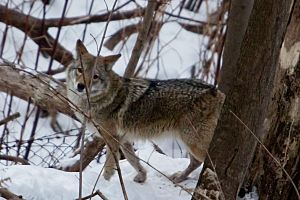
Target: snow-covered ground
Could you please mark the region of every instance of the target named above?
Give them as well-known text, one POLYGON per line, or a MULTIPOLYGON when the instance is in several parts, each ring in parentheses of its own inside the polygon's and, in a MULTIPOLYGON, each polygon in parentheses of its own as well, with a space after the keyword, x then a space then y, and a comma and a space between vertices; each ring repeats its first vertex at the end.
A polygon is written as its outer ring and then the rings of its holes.
MULTIPOLYGON (((161 174, 169 175, 173 173, 184 169, 188 164, 188 159, 182 158, 173 158, 160 154, 153 150, 151 145, 147 142, 137 153, 141 159, 149 163, 153 167, 143 163, 148 173, 148 177, 146 182, 141 184, 134 182, 133 177, 137 174, 130 164, 125 160, 120 161, 120 165, 125 186, 126 191, 130 200, 167 200, 165 199, 180 200, 191 199, 191 194, 189 194, 196 185, 200 169, 197 170, 191 174, 189 179, 179 184, 183 187, 176 186, 161 174), (159 169, 160 173, 157 171, 153 168, 159 169)), ((16 194, 21 195, 26 199, 43 200, 55 200, 64 199, 69 200, 78 198, 78 193, 79 173, 71 172, 64 172, 59 170, 39 167, 37 166, 24 166, 17 165, 8 167, 2 166, 0 169, 0 179, 8 179, 1 184, 7 187, 16 194)), ((94 187, 99 190, 110 200, 115 200, 124 199, 118 176, 116 173, 109 182, 101 176, 98 182, 96 182, 99 173, 104 165, 93 163, 83 172, 83 196, 91 194, 94 187)), ((100 199, 97 195, 92 199, 100 199)))

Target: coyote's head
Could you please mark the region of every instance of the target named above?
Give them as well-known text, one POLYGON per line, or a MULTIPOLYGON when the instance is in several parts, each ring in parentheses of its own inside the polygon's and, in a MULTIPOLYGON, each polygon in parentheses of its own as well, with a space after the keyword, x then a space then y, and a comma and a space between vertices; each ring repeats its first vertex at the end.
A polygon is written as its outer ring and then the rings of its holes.
POLYGON ((103 57, 102 55, 97 57, 90 54, 87 50, 83 43, 79 39, 76 45, 77 57, 74 63, 70 66, 69 73, 71 74, 69 78, 71 78, 72 83, 74 92, 80 95, 85 95, 89 94, 91 97, 104 93, 108 89, 110 80, 109 80, 112 70, 114 63, 120 58, 120 54, 108 56, 103 57))

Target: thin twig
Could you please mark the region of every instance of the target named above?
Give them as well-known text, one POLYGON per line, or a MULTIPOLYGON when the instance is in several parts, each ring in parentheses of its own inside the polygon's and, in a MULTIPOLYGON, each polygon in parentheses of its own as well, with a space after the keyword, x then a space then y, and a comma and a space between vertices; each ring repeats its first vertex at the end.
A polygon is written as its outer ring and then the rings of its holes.
POLYGON ((103 165, 103 166, 98 174, 98 175, 95 182, 93 187, 92 192, 92 194, 95 190, 98 182, 104 169, 105 165, 103 165))
POLYGON ((163 151, 157 144, 152 141, 150 142, 152 143, 154 150, 155 148, 155 151, 161 154, 166 155, 163 151))
POLYGON ((54 55, 56 50, 59 38, 62 27, 63 21, 65 17, 66 12, 68 3, 68 0, 65 0, 65 3, 63 8, 62 15, 59 22, 58 30, 53 46, 52 51, 50 55, 51 55, 51 58, 49 64, 47 72, 51 71, 52 64, 54 59, 54 55))
MULTIPOLYGON (((63 23, 62 21, 62 26, 66 26, 82 24, 86 24, 102 22, 107 22, 109 18, 111 12, 110 12, 98 15, 90 15, 75 17, 68 18, 64 18, 63 23)), ((111 21, 116 21, 120 20, 129 19, 142 16, 145 11, 144 8, 137 8, 139 9, 134 9, 126 11, 121 12, 117 12, 112 15, 111 16, 111 21)), ((58 27, 60 18, 56 18, 54 19, 47 19, 46 22, 46 26, 49 27, 58 27)), ((115 12, 118 9, 114 9, 115 12)))
POLYGON ((123 194, 125 200, 128 200, 128 196, 125 189, 125 186, 121 171, 119 163, 119 159, 118 159, 116 154, 114 153, 112 153, 115 160, 116 166, 117 171, 118 175, 122 190, 123 194))
POLYGON ((19 116, 20 118, 20 113, 18 112, 15 113, 5 118, 0 121, 0 126, 14 120, 18 118, 19 116))
MULTIPOLYGON (((112 8, 111 12, 109 14, 107 22, 105 25, 104 31, 100 44, 97 54, 97 56, 99 56, 101 51, 101 49, 103 45, 106 34, 108 27, 109 24, 111 20, 112 16, 113 13, 117 2, 117 0, 115 0, 115 1, 112 8)), ((97 64, 97 60, 96 59, 95 65, 97 64)))
MULTIPOLYGON (((85 24, 84 27, 82 39, 82 42, 84 42, 87 29, 88 24, 85 24)), ((91 14, 91 12, 94 4, 94 0, 92 0, 89 8, 88 15, 89 17, 91 14)))
MULTIPOLYGON (((103 195, 104 194, 99 191, 101 190, 96 190, 95 192, 91 194, 86 196, 86 197, 81 198, 81 200, 86 200, 91 198, 97 195, 102 199, 104 200, 108 200, 108 198, 103 195)), ((77 200, 79 200, 78 198, 77 200)))
POLYGON ((81 134, 81 140, 80 153, 80 157, 79 174, 79 200, 83 199, 82 198, 82 187, 83 177, 82 173, 83 169, 83 161, 84 145, 85 130, 86 126, 86 120, 84 120, 83 124, 82 122, 81 132, 80 130, 81 134))
POLYGON ((29 97, 29 100, 27 102, 26 115, 25 113, 24 121, 23 121, 20 133, 19 141, 17 142, 16 140, 17 146, 17 151, 16 155, 18 158, 19 154, 20 156, 21 146, 23 142, 23 138, 25 130, 26 125, 30 116, 33 113, 28 111, 30 111, 31 100, 29 97))
POLYGON ((29 141, 28 140, 28 144, 25 151, 24 159, 28 160, 28 159, 32 145, 33 144, 36 132, 36 131, 38 124, 40 118, 39 118, 41 110, 42 109, 38 107, 36 113, 35 112, 35 117, 34 119, 32 128, 29 141))
MULTIPOLYGON (((163 13, 172 17, 174 17, 180 19, 186 20, 190 22, 194 22, 202 24, 208 24, 208 22, 204 21, 194 20, 196 19, 180 16, 176 15, 169 12, 164 11, 166 12, 163 13)), ((217 24, 209 23, 212 25, 216 25, 217 24)))

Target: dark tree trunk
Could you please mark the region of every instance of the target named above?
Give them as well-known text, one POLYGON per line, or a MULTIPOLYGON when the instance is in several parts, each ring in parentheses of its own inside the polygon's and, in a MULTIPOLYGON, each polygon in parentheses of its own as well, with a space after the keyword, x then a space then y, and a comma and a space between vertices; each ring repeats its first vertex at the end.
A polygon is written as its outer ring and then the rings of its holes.
MULTIPOLYGON (((299 57, 300 51, 300 0, 296 0, 292 16, 285 35, 284 42, 281 48, 280 61, 278 64, 278 70, 276 78, 275 87, 273 91, 273 102, 270 107, 268 119, 270 125, 264 140, 265 146, 280 163, 291 177, 299 192, 300 186, 300 111, 300 61, 299 57)), ((300 199, 296 191, 288 177, 273 159, 260 147, 259 147, 250 169, 248 179, 244 184, 258 187, 260 199, 265 200, 287 200, 300 199)))
POLYGON ((245 123, 258 137, 262 137, 265 132, 264 122, 267 116, 268 107, 273 86, 279 55, 289 18, 293 2, 292 0, 278 1, 257 0, 254 4, 236 62, 229 65, 223 64, 220 88, 227 96, 212 142, 209 149, 202 174, 206 174, 215 171, 217 176, 215 184, 221 187, 212 187, 208 182, 207 178, 201 176, 194 194, 194 199, 202 199, 197 193, 205 193, 209 196, 215 195, 219 199, 224 199, 228 200, 235 199, 244 180, 249 165, 252 161, 257 143, 257 141, 245 126, 245 123), (223 192, 224 197, 220 196, 223 192))
POLYGON ((227 66, 229 69, 231 66, 235 66, 240 54, 240 49, 245 33, 248 23, 249 18, 253 7, 253 4, 254 0, 246 0, 248 1, 240 0, 231 0, 229 17, 227 26, 228 26, 225 43, 224 53, 223 54, 223 66, 227 66))

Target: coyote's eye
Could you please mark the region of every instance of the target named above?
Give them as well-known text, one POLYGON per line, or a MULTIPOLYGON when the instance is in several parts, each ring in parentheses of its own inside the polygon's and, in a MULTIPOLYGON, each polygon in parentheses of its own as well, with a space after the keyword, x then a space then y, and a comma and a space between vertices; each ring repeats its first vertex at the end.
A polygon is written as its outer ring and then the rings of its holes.
POLYGON ((81 74, 82 72, 82 68, 77 68, 77 72, 81 74))
POLYGON ((94 79, 98 79, 100 77, 98 75, 94 75, 93 78, 94 79))

